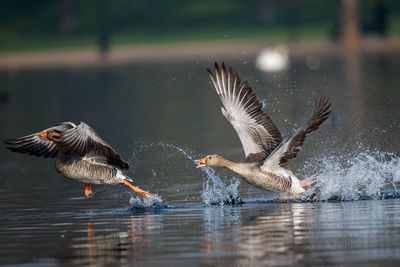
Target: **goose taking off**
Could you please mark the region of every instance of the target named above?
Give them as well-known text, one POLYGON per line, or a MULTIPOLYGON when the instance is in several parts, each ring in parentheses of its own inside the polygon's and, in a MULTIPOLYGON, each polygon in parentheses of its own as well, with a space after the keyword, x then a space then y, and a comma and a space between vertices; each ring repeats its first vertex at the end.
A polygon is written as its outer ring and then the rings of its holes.
POLYGON ((7 148, 14 152, 25 153, 39 157, 50 158, 57 157, 55 166, 57 171, 65 177, 73 179, 77 181, 85 183, 85 196, 89 196, 92 192, 91 188, 92 184, 118 184, 122 183, 138 193, 147 197, 151 197, 151 194, 132 185, 127 181, 132 181, 129 177, 125 176, 120 170, 128 170, 129 166, 112 147, 99 137, 91 127, 82 122, 78 126, 71 122, 64 122, 35 134, 13 139, 4 140, 8 146, 7 148))
POLYGON ((241 141, 247 159, 247 163, 233 161, 217 155, 210 155, 195 161, 203 163, 196 168, 210 166, 225 167, 237 173, 249 183, 260 188, 294 196, 305 191, 303 188, 312 184, 309 180, 300 180, 291 172, 283 167, 287 165, 289 159, 296 157, 301 148, 305 139, 306 135, 317 129, 328 118, 331 113, 329 99, 324 97, 315 100, 315 109, 313 115, 306 125, 284 141, 280 132, 268 114, 262 111, 262 104, 257 100, 256 96, 252 91, 248 81, 241 83, 239 72, 233 74, 232 67, 226 68, 223 61, 221 68, 215 62, 214 75, 208 68, 207 71, 223 105, 221 109, 224 116, 231 124, 237 133, 241 141))

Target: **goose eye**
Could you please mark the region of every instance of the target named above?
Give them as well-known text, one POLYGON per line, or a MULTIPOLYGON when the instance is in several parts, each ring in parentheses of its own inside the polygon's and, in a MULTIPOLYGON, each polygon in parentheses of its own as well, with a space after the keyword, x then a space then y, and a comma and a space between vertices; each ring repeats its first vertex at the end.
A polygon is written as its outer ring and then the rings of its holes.
POLYGON ((211 156, 209 156, 208 159, 211 159, 211 156))

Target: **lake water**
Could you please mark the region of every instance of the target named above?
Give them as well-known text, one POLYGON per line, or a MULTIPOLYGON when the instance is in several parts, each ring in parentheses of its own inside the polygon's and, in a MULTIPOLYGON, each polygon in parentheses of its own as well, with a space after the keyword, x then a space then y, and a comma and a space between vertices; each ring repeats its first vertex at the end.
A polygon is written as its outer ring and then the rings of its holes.
POLYGON ((339 265, 398 266, 400 262, 400 123, 400 54, 350 54, 294 57, 287 71, 271 74, 259 72, 253 58, 228 58, 227 63, 233 65, 250 84, 284 135, 305 124, 313 110, 313 97, 329 96, 332 102, 333 115, 321 128, 306 139, 303 149, 297 158, 290 161, 289 168, 300 177, 311 179, 315 185, 297 199, 278 198, 275 194, 251 187, 227 170, 206 168, 196 169, 193 159, 215 153, 237 160, 244 160, 243 151, 235 132, 220 112, 220 103, 204 69, 213 65, 212 61, 144 63, 97 67, 9 71, 0 72, 0 139, 21 136, 41 130, 62 121, 87 122, 132 166, 127 175, 134 177, 134 184, 155 194, 157 198, 144 202, 123 186, 93 185, 94 196, 84 198, 84 185, 62 177, 55 172, 53 160, 30 157, 0 149, 0 265, 24 264, 35 266, 85 265, 127 265, 150 266, 179 265, 272 265, 339 265), (222 205, 231 198, 243 200, 241 205, 222 205))

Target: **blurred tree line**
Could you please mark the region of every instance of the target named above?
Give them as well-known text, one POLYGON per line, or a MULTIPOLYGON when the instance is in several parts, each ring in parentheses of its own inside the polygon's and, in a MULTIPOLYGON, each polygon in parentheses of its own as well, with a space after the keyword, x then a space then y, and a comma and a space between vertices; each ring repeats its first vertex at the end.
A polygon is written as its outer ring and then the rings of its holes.
MULTIPOLYGON (((326 35, 335 38, 339 32, 340 24, 341 1, 303 0, 204 0, 200 1, 180 0, 169 1, 161 0, 57 0, 1 0, 0 5, 0 42, 10 40, 21 40, 28 38, 75 36, 93 36, 107 48, 110 37, 116 34, 128 34, 134 35, 138 33, 152 35, 156 41, 158 35, 168 35, 174 40, 173 33, 208 33, 214 31, 220 33, 224 31, 229 34, 230 30, 241 29, 245 31, 259 30, 256 34, 265 31, 266 36, 272 31, 279 29, 288 33, 289 38, 298 38, 300 32, 306 32, 318 27, 324 27, 326 35)), ((385 34, 389 31, 396 33, 400 28, 400 1, 370 0, 359 0, 359 11, 362 29, 363 33, 374 33, 385 34)))

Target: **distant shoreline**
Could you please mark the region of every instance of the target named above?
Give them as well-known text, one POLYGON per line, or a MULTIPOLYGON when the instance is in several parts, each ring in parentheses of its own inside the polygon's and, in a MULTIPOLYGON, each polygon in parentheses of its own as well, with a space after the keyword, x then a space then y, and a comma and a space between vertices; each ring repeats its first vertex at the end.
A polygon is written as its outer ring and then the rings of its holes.
POLYGON ((27 69, 62 68, 69 68, 124 64, 139 62, 143 63, 150 62, 178 62, 202 60, 216 60, 232 58, 247 58, 256 56, 259 52, 266 48, 281 45, 287 46, 290 56, 340 54, 345 50, 358 51, 365 53, 390 53, 400 51, 400 38, 395 37, 385 39, 367 38, 357 47, 346 47, 334 42, 326 41, 292 42, 287 43, 269 42, 259 40, 251 41, 244 41, 186 42, 178 43, 138 45, 126 46, 116 46, 112 47, 111 51, 105 55, 100 54, 98 50, 93 48, 87 49, 73 49, 26 52, 18 52, 0 53, 0 71, 15 71, 27 69))

